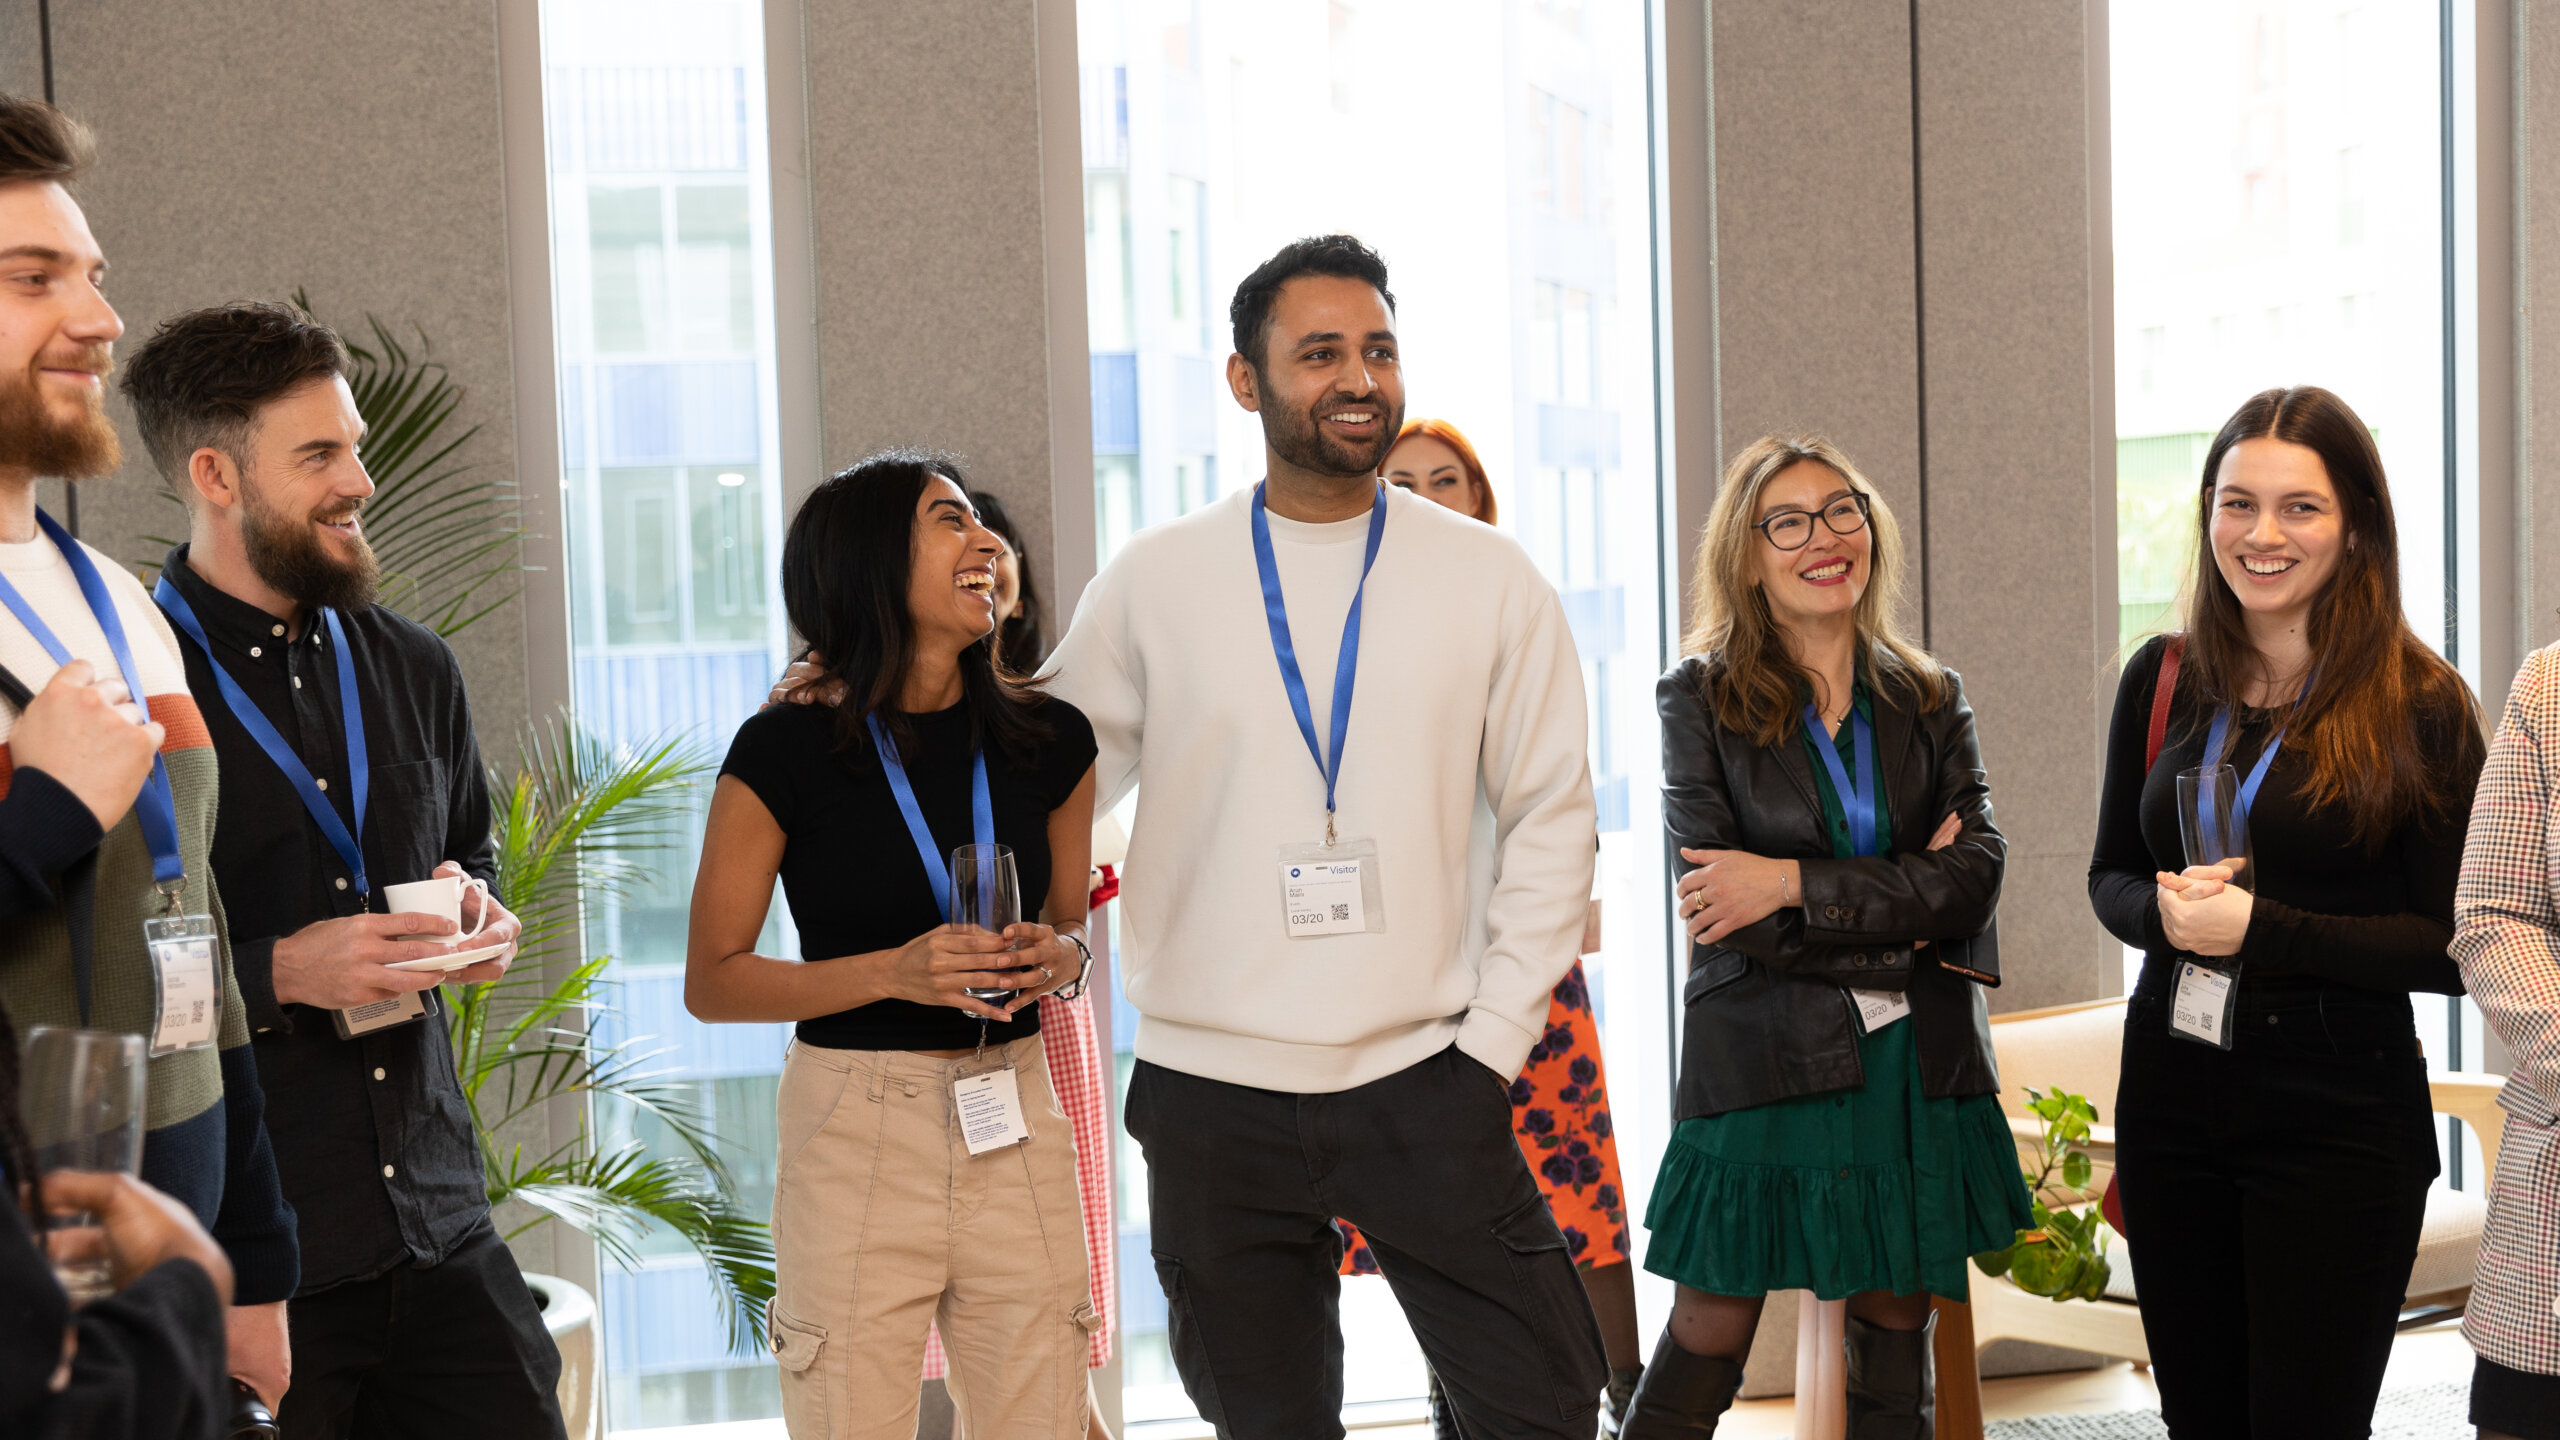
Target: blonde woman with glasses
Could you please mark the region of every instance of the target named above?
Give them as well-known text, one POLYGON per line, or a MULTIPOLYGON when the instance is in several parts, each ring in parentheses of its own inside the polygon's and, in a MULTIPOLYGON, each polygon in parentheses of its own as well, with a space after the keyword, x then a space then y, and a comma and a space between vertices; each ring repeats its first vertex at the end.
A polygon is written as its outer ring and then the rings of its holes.
POLYGON ((1709 1436, 1736 1393, 1767 1292, 1797 1288, 1847 1303, 1848 1431, 1862 1440, 1926 1440, 1933 1432, 1930 1295, 1966 1298, 1968 1256, 2009 1244, 2030 1214, 1998 1092, 1982 988, 1998 982, 1993 920, 2006 860, 1960 679, 1899 634, 1891 612, 1904 556, 1891 510, 1839 449, 1816 437, 1756 440, 1729 463, 1699 553, 1687 657, 1660 680, 1666 837, 1680 858, 1676 905, 1690 936, 1677 1123, 1648 1212, 1647 1268, 1679 1283, 1670 1323, 1640 1383, 1622 1440, 1709 1436))

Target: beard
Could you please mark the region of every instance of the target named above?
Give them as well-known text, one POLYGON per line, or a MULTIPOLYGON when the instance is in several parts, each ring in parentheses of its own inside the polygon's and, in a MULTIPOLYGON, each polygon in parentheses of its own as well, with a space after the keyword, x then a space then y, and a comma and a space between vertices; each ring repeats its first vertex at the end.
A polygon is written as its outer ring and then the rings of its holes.
MULTIPOLYGON (((121 463, 121 447, 113 424, 104 413, 102 393, 91 398, 78 418, 65 423, 49 410, 35 372, 38 360, 31 360, 25 372, 0 382, 0 465, 30 469, 39 476, 69 480, 91 478, 112 473, 121 463)), ((83 347, 80 363, 103 377, 112 365, 106 345, 83 347)))
POLYGON ((1324 432, 1314 406, 1294 410, 1275 398, 1265 404, 1265 437, 1275 454, 1292 465, 1318 473, 1347 477, 1375 476, 1397 438, 1404 417, 1400 408, 1390 415, 1380 401, 1356 402, 1330 396, 1322 403, 1326 411, 1365 407, 1380 412, 1379 438, 1367 445, 1353 447, 1324 432))
POLYGON ((351 537, 356 553, 352 560, 333 555, 314 515, 294 516, 268 506, 262 492, 243 477, 242 533, 247 562, 261 581, 306 606, 357 611, 372 603, 379 578, 379 563, 360 531, 351 537))

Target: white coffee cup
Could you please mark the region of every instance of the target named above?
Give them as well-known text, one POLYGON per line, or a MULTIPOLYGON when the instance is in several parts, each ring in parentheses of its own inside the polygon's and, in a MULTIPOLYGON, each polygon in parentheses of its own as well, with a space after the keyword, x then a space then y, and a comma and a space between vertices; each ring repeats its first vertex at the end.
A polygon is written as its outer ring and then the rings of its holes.
POLYGON ((487 925, 492 909, 487 884, 476 877, 446 875, 383 888, 382 897, 386 914, 433 914, 455 924, 457 933, 445 935, 421 934, 394 937, 399 939, 458 944, 475 936, 487 925), (463 895, 476 891, 480 900, 471 929, 462 930, 463 895))

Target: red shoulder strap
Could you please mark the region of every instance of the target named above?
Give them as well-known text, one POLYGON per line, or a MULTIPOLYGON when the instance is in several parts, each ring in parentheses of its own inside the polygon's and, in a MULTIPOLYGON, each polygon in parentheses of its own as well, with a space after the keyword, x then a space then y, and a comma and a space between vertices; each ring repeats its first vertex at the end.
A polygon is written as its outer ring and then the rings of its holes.
POLYGON ((2165 742, 2171 702, 2182 659, 2185 637, 2181 634, 2168 637, 2155 683, 2146 748, 2146 773, 2156 762, 2165 742))

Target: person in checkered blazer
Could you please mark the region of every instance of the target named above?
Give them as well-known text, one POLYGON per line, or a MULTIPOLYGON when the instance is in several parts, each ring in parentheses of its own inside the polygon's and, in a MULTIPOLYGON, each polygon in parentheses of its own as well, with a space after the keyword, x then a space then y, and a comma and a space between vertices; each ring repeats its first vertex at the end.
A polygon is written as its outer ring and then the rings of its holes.
POLYGON ((2475 798, 2456 900, 2456 932, 2451 951, 2470 992, 2515 1058, 2499 1102, 2507 1115, 2464 1333, 2477 1354, 2471 1417, 2485 1439, 2546 1440, 2560 1436, 2560 905, 2553 888, 2560 866, 2560 804, 2555 804, 2552 745, 2560 744, 2560 644, 2530 655, 2513 683, 2475 798))

